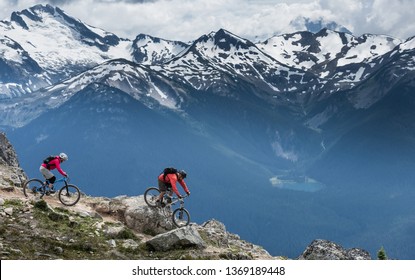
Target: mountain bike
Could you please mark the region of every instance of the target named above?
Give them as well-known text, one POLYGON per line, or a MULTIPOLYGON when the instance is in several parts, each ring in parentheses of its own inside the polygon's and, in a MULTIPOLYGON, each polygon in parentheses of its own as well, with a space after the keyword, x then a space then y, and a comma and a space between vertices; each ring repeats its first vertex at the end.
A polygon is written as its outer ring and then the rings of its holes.
POLYGON ((190 214, 187 209, 184 208, 184 199, 188 197, 188 195, 180 198, 176 197, 169 196, 167 191, 163 198, 164 203, 161 205, 157 205, 157 200, 160 194, 159 188, 154 187, 150 187, 145 191, 144 195, 144 199, 147 205, 153 208, 159 208, 162 214, 167 218, 171 217, 173 224, 178 227, 182 227, 187 226, 190 222, 190 214), (172 210, 172 206, 176 204, 178 201, 180 204, 179 208, 172 210))
MULTIPOLYGON (((59 189, 58 193, 58 197, 61 203, 67 206, 72 206, 76 204, 80 200, 81 194, 79 189, 76 185, 68 184, 70 178, 64 177, 53 182, 55 186, 58 183, 63 183, 64 185, 59 189)), ((49 187, 49 183, 47 181, 43 181, 35 178, 36 179, 31 179, 24 183, 23 188, 23 192, 26 197, 35 199, 37 198, 42 199, 46 195, 50 195, 56 192, 49 187)))

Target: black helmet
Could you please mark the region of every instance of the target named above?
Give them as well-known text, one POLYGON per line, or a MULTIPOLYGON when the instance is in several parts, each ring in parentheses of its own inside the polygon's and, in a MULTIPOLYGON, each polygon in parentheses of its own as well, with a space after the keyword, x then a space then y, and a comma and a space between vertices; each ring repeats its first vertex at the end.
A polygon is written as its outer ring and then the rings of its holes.
POLYGON ((183 170, 181 170, 177 172, 181 175, 183 179, 187 177, 187 173, 183 170))

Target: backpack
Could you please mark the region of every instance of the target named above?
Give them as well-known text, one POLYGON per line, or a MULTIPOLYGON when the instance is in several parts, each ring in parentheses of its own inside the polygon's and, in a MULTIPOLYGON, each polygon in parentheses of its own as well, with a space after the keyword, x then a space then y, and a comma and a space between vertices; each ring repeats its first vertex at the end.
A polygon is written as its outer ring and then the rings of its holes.
POLYGON ((163 171, 163 177, 165 181, 165 177, 169 174, 173 174, 177 173, 177 169, 176 169, 172 167, 167 167, 169 168, 165 168, 163 171))
POLYGON ((55 156, 49 155, 51 156, 46 157, 43 161, 43 163, 47 165, 47 168, 50 168, 50 161, 51 161, 57 157, 55 156))

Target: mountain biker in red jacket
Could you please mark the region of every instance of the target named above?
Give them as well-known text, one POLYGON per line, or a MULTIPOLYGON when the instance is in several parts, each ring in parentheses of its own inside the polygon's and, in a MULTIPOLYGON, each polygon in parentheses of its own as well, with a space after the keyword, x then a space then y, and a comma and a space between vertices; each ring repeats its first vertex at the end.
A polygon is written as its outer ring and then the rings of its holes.
POLYGON ((179 192, 176 183, 179 182, 186 194, 190 196, 190 192, 184 180, 187 176, 187 174, 184 170, 180 170, 175 173, 171 174, 168 174, 164 175, 163 173, 158 176, 158 184, 160 192, 159 198, 157 199, 157 203, 162 206, 163 201, 163 197, 166 192, 167 190, 171 195, 173 191, 180 199, 182 197, 179 192))
POLYGON ((65 161, 68 160, 68 156, 64 153, 60 153, 59 156, 56 156, 46 164, 47 163, 42 163, 39 169, 39 170, 49 184, 49 186, 52 193, 53 191, 53 185, 56 180, 56 178, 52 172, 49 170, 52 170, 57 169, 59 173, 65 177, 69 177, 67 173, 61 169, 60 164, 65 161))

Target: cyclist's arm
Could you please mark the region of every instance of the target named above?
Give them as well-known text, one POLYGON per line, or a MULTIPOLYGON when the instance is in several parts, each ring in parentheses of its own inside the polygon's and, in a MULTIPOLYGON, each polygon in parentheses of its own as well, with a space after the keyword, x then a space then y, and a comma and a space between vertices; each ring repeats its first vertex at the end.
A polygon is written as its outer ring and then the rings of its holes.
POLYGON ((66 177, 67 175, 68 174, 61 169, 59 160, 57 158, 56 163, 56 168, 60 174, 66 177))
POLYGON ((178 180, 178 181, 182 187, 186 194, 187 192, 187 194, 190 193, 188 188, 184 180, 178 180))
POLYGON ((178 196, 180 196, 180 194, 177 188, 177 183, 176 185, 177 180, 177 176, 173 174, 168 174, 169 181, 172 187, 172 191, 178 196))

